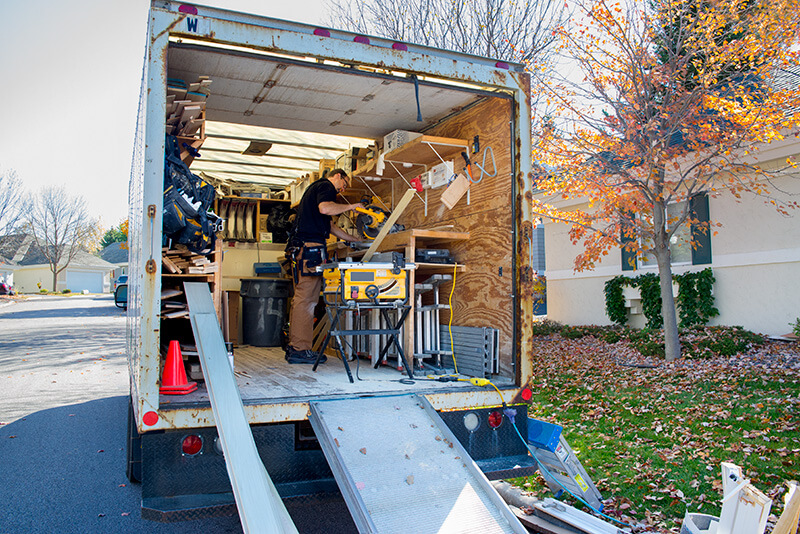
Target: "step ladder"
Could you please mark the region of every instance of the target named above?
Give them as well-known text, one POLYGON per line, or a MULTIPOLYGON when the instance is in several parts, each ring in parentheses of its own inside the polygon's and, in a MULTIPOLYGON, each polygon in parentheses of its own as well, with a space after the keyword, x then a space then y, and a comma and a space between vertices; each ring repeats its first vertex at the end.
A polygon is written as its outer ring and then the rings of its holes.
POLYGON ((395 533, 399 532, 430 533, 456 532, 463 533, 523 533, 527 532, 424 396, 401 395, 312 401, 310 405, 310 421, 359 532, 364 533, 395 533))
POLYGON ((188 304, 190 320, 216 425, 242 526, 245 533, 267 532, 274 533, 294 533, 298 532, 286 509, 259 456, 244 410, 237 384, 230 363, 208 283, 184 282, 184 289, 188 304))
POLYGON ((452 275, 434 274, 423 282, 415 284, 415 317, 414 356, 417 361, 417 365, 421 367, 422 360, 426 358, 434 358, 436 367, 442 367, 442 354, 452 354, 441 349, 439 310, 449 310, 450 306, 439 301, 439 290, 441 285, 452 280, 452 275), (433 298, 433 304, 423 305, 423 293, 432 292, 433 298))
POLYGON ((548 422, 528 418, 528 444, 539 464, 539 470, 551 490, 557 498, 563 493, 564 488, 583 499, 598 511, 603 510, 602 496, 562 434, 562 427, 548 422))

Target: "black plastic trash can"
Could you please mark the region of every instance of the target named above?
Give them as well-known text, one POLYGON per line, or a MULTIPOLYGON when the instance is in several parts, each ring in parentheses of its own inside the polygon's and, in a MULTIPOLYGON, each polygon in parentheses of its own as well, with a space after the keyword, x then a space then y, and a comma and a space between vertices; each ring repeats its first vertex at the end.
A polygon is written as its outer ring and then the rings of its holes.
POLYGON ((242 279, 241 284, 242 310, 242 322, 243 344, 261 347, 281 346, 281 331, 286 320, 287 306, 292 281, 283 279, 242 279))

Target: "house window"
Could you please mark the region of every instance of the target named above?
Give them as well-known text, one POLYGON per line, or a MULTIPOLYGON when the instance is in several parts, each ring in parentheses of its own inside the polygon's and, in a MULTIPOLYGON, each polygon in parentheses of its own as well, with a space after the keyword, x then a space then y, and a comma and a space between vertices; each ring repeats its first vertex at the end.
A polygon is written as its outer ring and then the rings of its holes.
MULTIPOLYGON (((698 265, 711 263, 711 252, 710 233, 708 225, 709 215, 708 196, 703 193, 693 196, 690 200, 691 218, 696 220, 696 224, 691 224, 687 221, 674 233, 670 240, 671 264, 687 264, 698 265), (695 247, 691 246, 694 239, 695 247)), ((645 267, 658 265, 653 254, 645 254, 637 261, 633 253, 622 248, 622 271, 634 270, 638 267, 645 267)), ((667 205, 667 220, 678 217, 686 205, 686 201, 667 205)), ((643 247, 648 246, 644 242, 643 247)))

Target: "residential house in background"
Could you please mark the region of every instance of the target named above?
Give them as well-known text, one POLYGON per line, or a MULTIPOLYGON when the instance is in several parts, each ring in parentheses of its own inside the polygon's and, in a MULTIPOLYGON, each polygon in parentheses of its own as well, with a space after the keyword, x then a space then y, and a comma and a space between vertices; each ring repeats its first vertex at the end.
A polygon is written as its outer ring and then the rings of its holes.
POLYGON ((100 258, 114 265, 110 276, 112 281, 118 279, 120 275, 128 275, 128 255, 127 242, 115 242, 104 248, 100 253, 100 258))
MULTIPOLYGON (((0 256, 7 258, 14 262, 10 267, 13 271, 13 278, 15 289, 18 293, 37 293, 42 289, 52 289, 52 273, 47 259, 35 243, 33 236, 24 234, 0 236, 0 256)), ((56 290, 58 292, 68 289, 73 292, 80 292, 87 290, 91 293, 102 293, 110 291, 110 274, 114 268, 114 265, 92 254, 80 250, 64 271, 58 274, 56 290)))
MULTIPOLYGON (((698 246, 692 249, 689 238, 693 230, 688 224, 683 234, 675 237, 671 247, 674 274, 711 268, 716 279, 713 292, 720 315, 710 321, 711 325, 738 325, 752 331, 773 335, 787 334, 800 312, 800 210, 789 210, 789 215, 782 215, 763 197, 745 193, 738 199, 727 193, 699 195, 691 200, 695 215, 722 224, 707 235, 695 235, 698 246)), ((583 248, 570 242, 568 224, 545 221, 545 239, 548 318, 569 325, 611 324, 605 312, 604 282, 617 275, 633 277, 649 272, 658 272, 654 261, 640 261, 633 263, 621 249, 609 253, 592 271, 574 272, 573 261, 583 248)), ((800 138, 795 133, 762 149, 757 155, 759 166, 775 169, 783 167, 790 156, 800 159, 800 138)), ((787 200, 800 200, 800 170, 794 170, 773 181, 772 194, 787 200)), ((637 289, 626 288, 626 305, 629 311, 629 326, 640 328, 645 324, 637 289)), ((559 198, 548 198, 540 193, 539 198, 562 209, 589 209, 580 200, 564 201, 559 198)))

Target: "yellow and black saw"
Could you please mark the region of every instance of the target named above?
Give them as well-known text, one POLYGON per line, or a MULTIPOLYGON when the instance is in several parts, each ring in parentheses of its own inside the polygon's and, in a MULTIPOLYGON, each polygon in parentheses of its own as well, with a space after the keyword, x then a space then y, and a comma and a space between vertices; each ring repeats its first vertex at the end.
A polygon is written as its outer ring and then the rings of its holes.
MULTIPOLYGON (((368 240, 374 240, 380 232, 389 216, 390 212, 373 204, 369 204, 364 208, 356 208, 357 215, 355 225, 359 235, 368 240)), ((404 226, 395 223, 389 233, 398 232, 404 230, 404 226)))

